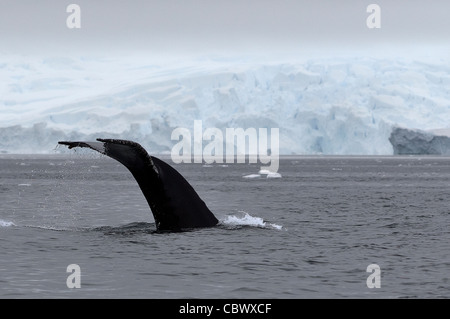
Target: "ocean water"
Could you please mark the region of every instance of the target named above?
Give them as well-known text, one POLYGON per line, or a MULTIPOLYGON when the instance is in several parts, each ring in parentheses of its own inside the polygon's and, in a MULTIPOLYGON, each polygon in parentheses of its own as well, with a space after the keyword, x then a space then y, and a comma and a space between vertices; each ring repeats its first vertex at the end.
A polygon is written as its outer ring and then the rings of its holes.
POLYGON ((75 153, 71 155, 0 155, 0 298, 450 298, 450 158, 442 157, 283 157, 280 162, 279 176, 274 178, 258 175, 259 164, 232 164, 220 165, 182 164, 174 165, 194 187, 221 222, 217 227, 174 233, 157 233, 152 215, 145 200, 131 174, 119 163, 103 156, 75 153), (68 280, 73 274, 67 267, 74 264, 79 266, 78 288, 69 288, 68 280), (367 272, 367 266, 377 264, 379 272, 367 272), (380 287, 368 288, 377 281, 380 287))

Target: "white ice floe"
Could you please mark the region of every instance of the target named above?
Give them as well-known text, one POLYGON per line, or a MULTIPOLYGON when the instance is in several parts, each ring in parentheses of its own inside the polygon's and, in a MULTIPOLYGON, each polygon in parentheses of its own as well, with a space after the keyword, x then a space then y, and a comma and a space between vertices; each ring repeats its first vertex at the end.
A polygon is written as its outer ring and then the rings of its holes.
POLYGON ((258 174, 251 174, 243 176, 243 178, 250 179, 254 179, 261 178, 263 174, 264 175, 269 179, 274 178, 280 178, 283 176, 279 173, 270 171, 265 169, 261 169, 258 174))
POLYGON ((259 174, 251 174, 243 176, 243 178, 248 179, 254 179, 259 178, 262 176, 259 174))

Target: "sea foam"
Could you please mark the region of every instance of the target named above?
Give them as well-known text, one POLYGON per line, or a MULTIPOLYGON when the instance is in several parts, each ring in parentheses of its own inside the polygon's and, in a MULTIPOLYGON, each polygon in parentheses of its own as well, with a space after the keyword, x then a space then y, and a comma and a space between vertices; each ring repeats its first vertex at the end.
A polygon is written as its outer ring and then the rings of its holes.
POLYGON ((0 218, 0 227, 6 227, 15 226, 15 224, 14 223, 10 221, 2 220, 0 218))
POLYGON ((265 222, 262 217, 255 217, 245 212, 242 213, 244 214, 239 216, 235 215, 228 215, 225 219, 220 222, 225 225, 238 226, 250 226, 262 228, 270 228, 280 230, 284 228, 280 225, 272 223, 265 222))

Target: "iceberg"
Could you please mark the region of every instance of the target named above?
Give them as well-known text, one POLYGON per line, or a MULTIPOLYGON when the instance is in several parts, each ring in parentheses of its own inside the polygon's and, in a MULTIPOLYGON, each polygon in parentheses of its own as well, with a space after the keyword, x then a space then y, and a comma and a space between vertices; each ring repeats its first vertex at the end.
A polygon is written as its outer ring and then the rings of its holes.
POLYGON ((434 131, 426 131, 398 128, 394 128, 389 139, 393 146, 395 155, 450 155, 450 132, 444 132, 440 130, 434 131))
POLYGON ((398 152, 389 140, 396 127, 410 129, 431 130, 449 127, 450 107, 450 64, 443 60, 417 60, 359 57, 295 59, 278 62, 250 61, 243 59, 193 59, 170 64, 158 63, 150 64, 147 59, 66 57, 43 58, 0 55, 0 153, 53 153, 58 140, 93 139, 99 137, 137 140, 154 154, 169 154, 175 142, 171 140, 171 133, 178 127, 193 128, 194 121, 202 120, 205 127, 213 127, 223 131, 227 128, 279 128, 281 155, 323 154, 336 155, 389 155, 398 152))

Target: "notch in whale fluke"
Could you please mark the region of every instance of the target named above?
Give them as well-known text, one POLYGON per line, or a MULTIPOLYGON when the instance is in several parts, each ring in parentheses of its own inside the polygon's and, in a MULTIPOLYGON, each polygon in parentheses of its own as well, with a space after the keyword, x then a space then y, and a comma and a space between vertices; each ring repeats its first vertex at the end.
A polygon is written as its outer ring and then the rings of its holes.
POLYGON ((214 226, 218 223, 217 219, 192 187, 181 174, 168 164, 157 158, 149 155, 141 145, 132 141, 116 139, 97 139, 97 142, 72 141, 61 141, 57 144, 66 145, 70 149, 78 147, 89 148, 115 159, 128 168, 136 180, 148 203, 155 219, 157 230, 162 231, 178 231, 184 229, 202 227, 210 227, 214 226))

